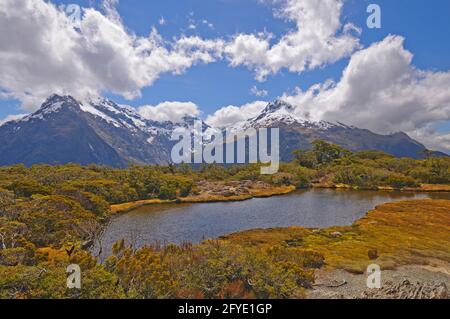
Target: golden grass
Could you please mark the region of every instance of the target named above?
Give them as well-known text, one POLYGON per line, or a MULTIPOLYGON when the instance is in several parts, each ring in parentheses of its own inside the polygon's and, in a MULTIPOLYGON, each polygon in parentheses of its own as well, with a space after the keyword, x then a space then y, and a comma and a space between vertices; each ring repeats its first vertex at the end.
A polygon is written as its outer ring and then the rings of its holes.
POLYGON ((251 189, 250 191, 253 197, 258 198, 263 198, 275 196, 285 195, 295 191, 296 187, 291 185, 289 186, 284 186, 274 187, 267 189, 251 189))
POLYGON ((111 214, 116 214, 129 212, 140 207, 149 205, 162 204, 174 203, 176 201, 174 200, 166 200, 154 199, 151 199, 147 200, 143 200, 132 202, 120 204, 112 205, 110 206, 111 210, 111 214))
POLYGON ((336 227, 319 230, 306 229, 298 227, 293 227, 282 229, 255 230, 224 236, 221 240, 244 246, 259 248, 281 245, 298 248, 311 249, 324 255, 327 266, 331 268, 342 269, 358 273, 364 272, 368 265, 375 263, 379 264, 383 269, 395 268, 396 266, 410 264, 425 264, 432 259, 438 259, 450 263, 450 200, 419 200, 390 203, 381 205, 350 227, 336 227), (369 250, 377 250, 379 258, 371 261, 368 255, 369 250), (334 232, 340 232, 343 236, 335 238, 330 235, 334 232))
MULTIPOLYGON (((429 184, 423 184, 418 188, 412 189, 412 190, 428 192, 450 192, 450 185, 429 184)), ((407 190, 409 189, 404 189, 407 190)))
MULTIPOLYGON (((450 185, 440 184, 422 184, 418 187, 408 187, 398 188, 390 186, 376 186, 373 188, 382 191, 392 191, 425 192, 450 192, 450 185)), ((337 184, 324 182, 320 183, 313 184, 313 188, 319 188, 342 189, 353 189, 357 190, 360 189, 364 189, 359 187, 346 184, 337 184)))

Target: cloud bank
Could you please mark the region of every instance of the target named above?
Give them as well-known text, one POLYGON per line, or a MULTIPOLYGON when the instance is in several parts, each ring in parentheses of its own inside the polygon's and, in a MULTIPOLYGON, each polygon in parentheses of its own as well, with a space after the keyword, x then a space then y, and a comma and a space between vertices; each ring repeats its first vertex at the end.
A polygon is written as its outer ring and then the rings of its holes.
POLYGON ((251 103, 245 104, 241 106, 235 106, 231 105, 218 109, 214 114, 207 116, 206 123, 213 127, 217 127, 221 128, 228 127, 245 120, 255 117, 263 111, 266 106, 267 106, 268 102, 264 101, 256 101, 251 103))
POLYGON ((81 99, 87 95, 96 95, 102 92, 109 92, 121 95, 129 99, 139 97, 142 88, 153 84, 162 73, 180 74, 197 63, 209 63, 216 60, 221 41, 205 41, 198 38, 190 38, 182 37, 173 43, 166 43, 154 28, 147 37, 136 36, 124 27, 113 5, 118 1, 104 1, 105 14, 90 8, 83 10, 79 21, 70 18, 62 10, 51 3, 40 0, 1 0, 0 5, 0 86, 5 92, 3 96, 19 99, 26 110, 33 110, 51 93, 70 94, 81 99))

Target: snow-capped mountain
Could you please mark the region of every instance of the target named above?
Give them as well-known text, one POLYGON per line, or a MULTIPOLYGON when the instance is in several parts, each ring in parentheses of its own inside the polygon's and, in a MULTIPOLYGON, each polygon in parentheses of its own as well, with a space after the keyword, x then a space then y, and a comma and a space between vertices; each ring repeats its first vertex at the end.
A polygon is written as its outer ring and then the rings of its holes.
POLYGON ((111 101, 106 99, 97 98, 82 102, 76 100, 70 96, 65 96, 53 95, 46 100, 38 111, 23 118, 13 121, 18 124, 28 122, 33 122, 47 120, 59 112, 69 110, 76 113, 86 113, 95 118, 105 122, 117 128, 125 128, 133 132, 141 131, 151 134, 156 134, 157 130, 155 126, 161 123, 152 122, 144 119, 131 107, 123 105, 118 105, 111 101))
MULTIPOLYGON (((143 118, 130 106, 119 105, 107 99, 99 98, 86 101, 78 101, 70 96, 51 95, 43 104, 39 110, 23 118, 5 123, 0 126, 0 165, 9 165, 19 163, 30 165, 38 163, 59 164, 69 163, 90 164, 98 164, 121 167, 131 164, 167 164, 171 162, 170 157, 172 147, 177 142, 169 140, 173 131, 178 128, 192 127, 197 118, 186 116, 181 123, 159 122, 143 118)), ((256 117, 235 125, 234 130, 244 130, 249 128, 276 127, 280 128, 280 153, 283 161, 292 160, 292 152, 297 149, 310 147, 312 140, 320 139, 335 143, 352 150, 382 150, 397 156, 419 157, 426 148, 403 133, 388 135, 379 135, 366 130, 348 126, 339 123, 313 122, 294 114, 292 106, 281 101, 271 103, 256 117)), ((202 121, 202 131, 213 129, 202 121)))
POLYGON ((335 127, 353 128, 340 123, 334 123, 323 121, 312 121, 300 116, 296 114, 293 106, 281 100, 276 100, 273 102, 269 103, 263 111, 257 116, 237 124, 232 128, 236 130, 244 130, 250 128, 273 127, 277 127, 280 125, 286 125, 301 126, 307 128, 315 128, 325 130, 335 127))
POLYGON ((374 133, 368 130, 346 125, 339 122, 334 123, 325 121, 311 121, 296 114, 292 105, 280 100, 276 100, 268 105, 259 115, 235 125, 232 129, 236 131, 245 130, 249 128, 280 128, 280 152, 282 160, 287 161, 292 160, 294 151, 300 149, 308 149, 313 141, 318 139, 327 141, 336 144, 353 151, 364 150, 378 150, 383 151, 398 157, 404 157, 421 158, 426 147, 418 142, 412 139, 406 134, 401 132, 388 135, 382 135, 374 133))
POLYGON ((8 122, 0 127, 0 165, 6 165, 20 163, 31 165, 37 163, 62 164, 71 162, 83 164, 95 163, 121 167, 132 163, 139 164, 166 164, 170 162, 170 153, 174 142, 170 140, 173 130, 179 127, 187 127, 195 120, 187 117, 183 123, 159 122, 148 120, 139 115, 132 107, 117 104, 107 99, 96 99, 80 102, 69 96, 53 95, 46 100, 38 111, 21 119, 8 122))

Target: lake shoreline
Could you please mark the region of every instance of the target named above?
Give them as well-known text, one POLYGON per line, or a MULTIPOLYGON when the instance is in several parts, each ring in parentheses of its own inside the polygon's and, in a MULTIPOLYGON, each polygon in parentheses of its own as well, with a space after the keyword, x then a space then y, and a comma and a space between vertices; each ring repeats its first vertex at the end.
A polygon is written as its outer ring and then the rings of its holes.
POLYGON ((380 186, 373 188, 362 188, 354 186, 342 184, 314 184, 309 187, 302 188, 298 188, 292 185, 288 186, 274 186, 264 189, 257 189, 247 194, 240 194, 228 196, 220 195, 212 195, 204 196, 203 194, 179 198, 171 200, 154 199, 142 200, 118 204, 110 205, 112 215, 127 213, 134 210, 145 206, 167 204, 184 204, 207 203, 230 202, 237 202, 250 200, 256 198, 270 198, 270 197, 287 195, 298 190, 319 189, 351 190, 364 191, 397 192, 437 193, 441 193, 450 192, 450 185, 427 184, 423 184, 419 187, 407 187, 399 188, 380 186))
POLYGON ((294 191, 294 187, 283 189, 277 189, 277 193, 286 193, 286 196, 271 196, 274 189, 266 189, 253 196, 246 196, 253 198, 249 203, 243 200, 227 197, 225 201, 222 197, 213 202, 211 197, 198 197, 193 200, 161 202, 160 200, 153 200, 136 202, 118 207, 122 209, 128 208, 129 212, 119 213, 109 216, 101 236, 107 250, 117 240, 131 236, 141 238, 135 244, 139 246, 151 245, 155 243, 172 243, 178 245, 185 242, 198 243, 208 238, 218 238, 243 231, 262 229, 284 228, 294 226, 316 229, 322 229, 330 227, 343 227, 350 226, 376 207, 385 203, 406 200, 437 199, 450 200, 450 193, 378 191, 328 188, 313 188, 294 191), (264 199, 254 197, 269 197, 264 199))
MULTIPOLYGON (((306 290, 307 297, 316 299, 393 298, 410 295, 414 297, 417 290, 423 291, 423 298, 448 298, 448 290, 443 289, 450 284, 450 254, 447 248, 449 244, 448 232, 450 228, 450 200, 434 199, 421 199, 419 200, 405 200, 380 204, 349 226, 335 226, 323 228, 314 228, 297 226, 247 230, 232 233, 210 240, 238 247, 260 251, 269 250, 273 247, 284 247, 289 250, 312 251, 324 256, 324 265, 315 270, 315 280, 311 288, 306 290), (369 264, 378 264, 383 272, 383 289, 374 292, 365 286, 367 277, 366 270, 369 264)), ((207 245, 209 239, 192 245, 197 246, 207 245)))
POLYGON ((313 229, 301 227, 293 227, 270 229, 259 229, 240 232, 221 237, 219 240, 234 245, 261 250, 280 245, 292 249, 309 250, 323 254, 325 262, 324 266, 315 270, 315 283, 307 292, 308 298, 319 299, 349 299, 362 298, 367 299, 402 298, 449 299, 450 295, 448 288, 450 284, 450 253, 448 249, 450 242, 448 235, 450 228, 450 200, 408 200, 383 204, 370 211, 351 226, 341 227, 330 227, 322 229, 313 229), (371 264, 379 265, 382 272, 382 289, 375 291, 367 288, 366 283, 367 278, 366 269, 371 264))
POLYGON ((230 196, 218 195, 211 195, 205 196, 202 194, 194 196, 183 197, 172 200, 165 200, 155 199, 143 200, 121 204, 111 205, 111 211, 112 215, 126 213, 141 207, 146 206, 160 204, 191 204, 208 203, 231 202, 238 202, 250 200, 256 198, 268 198, 270 197, 287 195, 299 189, 294 186, 280 186, 278 187, 273 187, 269 189, 257 189, 247 194, 234 195, 230 196))

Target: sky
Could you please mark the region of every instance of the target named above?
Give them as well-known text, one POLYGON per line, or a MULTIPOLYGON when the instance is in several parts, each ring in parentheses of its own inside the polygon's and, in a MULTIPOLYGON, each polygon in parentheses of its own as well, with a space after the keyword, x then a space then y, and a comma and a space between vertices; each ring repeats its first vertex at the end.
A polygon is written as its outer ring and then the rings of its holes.
POLYGON ((47 96, 53 93, 70 94, 80 99, 93 95, 103 95, 119 103, 134 106, 146 118, 177 121, 185 112, 202 117, 211 125, 226 126, 256 115, 268 101, 281 98, 293 104, 297 114, 312 120, 339 121, 385 134, 403 130, 432 149, 450 152, 450 44, 447 37, 450 30, 450 2, 446 0, 246 0, 119 0, 0 0, 0 119, 11 119, 18 115, 33 112, 47 96), (372 29, 367 26, 369 4, 377 4, 381 9, 381 29, 372 29), (79 17, 73 9, 75 4, 81 8, 79 17))

